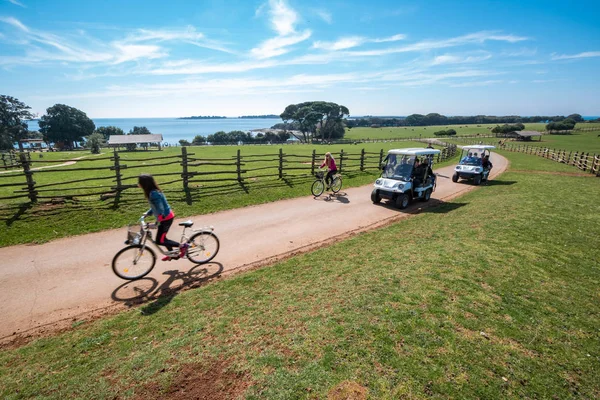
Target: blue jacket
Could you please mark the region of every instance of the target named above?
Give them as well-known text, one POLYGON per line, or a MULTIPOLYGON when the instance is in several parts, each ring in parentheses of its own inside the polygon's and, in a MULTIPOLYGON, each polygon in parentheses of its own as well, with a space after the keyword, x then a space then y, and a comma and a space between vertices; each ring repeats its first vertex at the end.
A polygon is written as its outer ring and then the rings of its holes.
POLYGON ((165 218, 171 213, 171 209, 163 193, 157 190, 152 190, 149 195, 150 210, 146 213, 149 215, 154 215, 160 220, 165 218))

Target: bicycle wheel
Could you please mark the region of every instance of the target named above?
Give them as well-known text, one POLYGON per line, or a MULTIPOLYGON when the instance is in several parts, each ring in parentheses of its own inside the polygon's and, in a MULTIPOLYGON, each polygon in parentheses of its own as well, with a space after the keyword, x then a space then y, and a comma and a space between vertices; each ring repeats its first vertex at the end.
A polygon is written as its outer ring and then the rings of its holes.
POLYGON ((189 246, 186 253, 187 258, 194 263, 199 264, 203 264, 212 260, 217 254, 220 248, 220 243, 218 237, 213 232, 204 231, 194 234, 189 240, 189 246))
POLYGON ((321 195, 324 191, 324 184, 322 180, 317 180, 312 184, 311 191, 313 195, 313 196, 317 197, 321 195))
POLYGON ((156 262, 156 256, 153 250, 148 247, 143 247, 140 245, 130 245, 120 250, 114 257, 112 261, 112 268, 114 273, 119 277, 126 280, 134 280, 142 278, 152 270, 156 262))
POLYGON ((336 193, 340 191, 342 187, 342 180, 340 176, 334 178, 332 183, 331 186, 331 190, 334 192, 332 193, 336 193))

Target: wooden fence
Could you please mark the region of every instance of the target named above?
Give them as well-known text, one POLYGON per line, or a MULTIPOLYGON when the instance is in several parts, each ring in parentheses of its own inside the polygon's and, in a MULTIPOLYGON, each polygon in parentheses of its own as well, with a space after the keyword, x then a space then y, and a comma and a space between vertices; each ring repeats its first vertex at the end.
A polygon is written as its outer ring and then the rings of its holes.
MULTIPOLYGON (((269 154, 243 154, 239 148, 234 155, 222 157, 202 157, 193 152, 202 148, 181 147, 181 154, 170 156, 140 157, 140 153, 130 152, 120 153, 115 149, 111 156, 78 159, 75 165, 62 165, 73 160, 32 160, 23 153, 19 154, 18 166, 23 169, 0 174, 0 200, 25 200, 30 203, 41 201, 52 201, 99 196, 103 200, 114 197, 117 203, 124 192, 137 187, 137 178, 141 172, 150 172, 159 179, 161 186, 168 187, 170 191, 184 192, 188 202, 192 201, 192 194, 228 185, 245 185, 264 179, 288 181, 296 179, 312 179, 322 160, 322 154, 313 148, 312 154, 292 154, 281 148, 269 154), (40 163, 46 163, 50 166, 35 167, 40 163)), ((333 153, 340 173, 358 173, 379 169, 386 153, 382 148, 379 152, 368 152, 364 148, 359 151, 333 153)), ((436 160, 440 162, 456 154, 456 145, 450 145, 442 149, 436 160)))
POLYGON ((587 152, 572 151, 552 149, 546 147, 536 146, 532 146, 521 144, 505 144, 502 149, 512 152, 517 152, 539 156, 551 160, 573 166, 580 170, 594 174, 598 177, 600 177, 600 155, 587 152))

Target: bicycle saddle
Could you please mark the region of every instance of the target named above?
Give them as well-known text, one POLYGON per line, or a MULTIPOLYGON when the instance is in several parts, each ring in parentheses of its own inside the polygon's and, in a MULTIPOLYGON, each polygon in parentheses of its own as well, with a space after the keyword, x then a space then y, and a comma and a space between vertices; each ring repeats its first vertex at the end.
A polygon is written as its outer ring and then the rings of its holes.
POLYGON ((194 224, 193 221, 189 220, 181 223, 179 223, 179 226, 183 226, 188 228, 192 226, 194 224))

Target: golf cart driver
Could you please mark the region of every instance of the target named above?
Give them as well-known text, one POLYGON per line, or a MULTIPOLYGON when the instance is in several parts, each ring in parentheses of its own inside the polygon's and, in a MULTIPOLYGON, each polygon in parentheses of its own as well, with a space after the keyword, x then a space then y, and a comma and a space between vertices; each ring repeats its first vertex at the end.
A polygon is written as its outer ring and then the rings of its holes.
POLYGON ((382 174, 380 178, 376 180, 373 190, 371 194, 371 199, 374 204, 378 204, 383 198, 393 201, 398 208, 403 209, 407 207, 413 199, 420 199, 424 201, 428 201, 435 186, 435 176, 432 170, 435 155, 439 154, 441 150, 422 148, 407 148, 390 150, 382 166, 382 174))
POLYGON ((492 164, 489 160, 490 154, 490 150, 495 148, 495 146, 489 145, 472 145, 462 147, 461 159, 460 163, 455 168, 455 172, 452 177, 452 181, 456 182, 460 179, 472 179, 475 185, 479 185, 482 181, 486 181, 488 179, 492 164))

